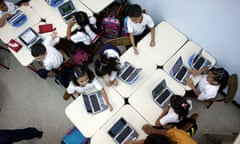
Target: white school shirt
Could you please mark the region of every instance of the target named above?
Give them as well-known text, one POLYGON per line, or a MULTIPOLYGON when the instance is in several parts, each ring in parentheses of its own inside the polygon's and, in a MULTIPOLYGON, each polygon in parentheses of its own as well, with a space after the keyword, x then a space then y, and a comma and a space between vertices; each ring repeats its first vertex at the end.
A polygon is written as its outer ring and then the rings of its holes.
POLYGON ((57 69, 63 62, 63 57, 61 53, 56 49, 53 46, 53 40, 51 36, 47 36, 49 37, 46 37, 42 43, 45 47, 47 52, 47 54, 43 61, 43 64, 46 70, 50 70, 57 69))
MULTIPOLYGON (((92 31, 89 25, 86 25, 84 28, 84 29, 86 32, 87 33, 81 32, 79 32, 79 31, 75 34, 70 37, 71 40, 75 43, 82 42, 86 45, 90 45, 92 40, 94 40, 97 35, 92 31)), ((89 20, 90 24, 94 25, 96 28, 96 18, 92 16, 89 20)))
POLYGON ((147 27, 152 28, 154 27, 154 23, 152 19, 149 15, 145 14, 142 14, 143 18, 141 22, 142 23, 137 23, 131 22, 133 21, 129 18, 128 17, 127 23, 128 33, 133 33, 133 35, 136 35, 134 36, 142 34, 143 32, 146 28, 147 27))
POLYGON ((202 79, 199 81, 197 89, 198 89, 200 93, 198 97, 198 100, 203 101, 203 100, 207 100, 213 98, 215 98, 217 94, 220 87, 220 85, 214 85, 210 84, 207 80, 207 75, 204 75, 202 79))
MULTIPOLYGON (((119 59, 120 58, 119 54, 116 50, 112 49, 106 49, 103 54, 107 56, 107 58, 115 58, 119 59)), ((110 78, 110 81, 114 81, 117 77, 117 71, 113 71, 111 72, 109 78, 110 76, 109 80, 110 78)))
POLYGON ((17 7, 14 3, 5 1, 4 2, 7 6, 8 7, 8 11, 5 12, 1 11, 0 12, 0 18, 4 15, 8 13, 11 14, 13 14, 15 11, 17 7))
POLYGON ((102 90, 103 87, 101 85, 97 80, 95 77, 94 80, 90 83, 86 84, 84 87, 80 86, 73 85, 75 84, 71 81, 68 87, 67 88, 67 93, 72 94, 76 91, 76 92, 81 93, 85 93, 89 90, 93 89, 94 88, 99 91, 102 90))

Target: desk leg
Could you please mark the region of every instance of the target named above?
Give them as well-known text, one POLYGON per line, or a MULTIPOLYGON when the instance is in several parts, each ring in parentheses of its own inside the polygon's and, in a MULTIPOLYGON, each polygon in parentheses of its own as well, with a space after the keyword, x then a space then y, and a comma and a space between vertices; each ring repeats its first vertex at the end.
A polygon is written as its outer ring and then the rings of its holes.
POLYGON ((10 68, 2 64, 0 64, 0 66, 1 66, 9 70, 10 68))
POLYGON ((31 64, 27 66, 29 69, 36 73, 37 73, 37 70, 34 66, 32 62, 31 64))

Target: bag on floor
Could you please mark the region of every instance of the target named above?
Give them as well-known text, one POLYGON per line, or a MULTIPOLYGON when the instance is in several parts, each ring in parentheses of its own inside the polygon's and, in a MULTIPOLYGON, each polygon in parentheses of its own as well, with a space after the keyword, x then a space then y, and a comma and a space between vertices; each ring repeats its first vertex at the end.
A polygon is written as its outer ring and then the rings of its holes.
POLYGON ((109 38, 115 38, 119 36, 120 31, 121 27, 119 19, 112 15, 108 15, 107 17, 103 18, 102 25, 102 32, 104 37, 109 38))
POLYGON ((64 64, 64 65, 58 68, 57 70, 57 74, 55 78, 55 82, 58 84, 60 84, 66 88, 67 88, 69 84, 72 79, 73 75, 73 71, 71 66, 67 64, 64 64))
POLYGON ((90 53, 87 52, 79 48, 79 50, 78 48, 76 52, 72 57, 72 61, 74 65, 79 65, 77 66, 85 67, 92 61, 92 57, 91 57, 90 53))
POLYGON ((63 139, 62 144, 90 144, 90 139, 85 137, 78 129, 74 127, 74 128, 69 131, 63 139))

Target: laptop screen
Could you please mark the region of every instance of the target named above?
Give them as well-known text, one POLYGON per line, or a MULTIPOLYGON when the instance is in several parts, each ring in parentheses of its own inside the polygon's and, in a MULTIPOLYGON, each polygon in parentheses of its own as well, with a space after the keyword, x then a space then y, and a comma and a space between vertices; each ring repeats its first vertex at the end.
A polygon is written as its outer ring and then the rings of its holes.
POLYGON ((134 66, 133 68, 130 64, 129 66, 124 72, 121 76, 123 80, 124 78, 124 80, 133 72, 134 68, 134 66))
POLYGON ((162 90, 166 88, 166 82, 167 81, 163 80, 153 89, 152 94, 155 99, 162 91, 162 90))
POLYGON ((182 57, 179 57, 178 59, 172 68, 172 72, 174 76, 175 75, 183 64, 182 57))
POLYGON ((111 128, 108 132, 109 135, 113 138, 118 134, 127 123, 123 118, 120 118, 111 128))
POLYGON ((62 16, 64 16, 70 13, 75 9, 73 4, 72 1, 69 1, 63 4, 64 5, 59 6, 59 10, 62 16))
POLYGON ((27 46, 31 44, 33 42, 39 37, 37 33, 31 28, 27 28, 29 29, 26 29, 23 33, 19 35, 19 39, 27 46))

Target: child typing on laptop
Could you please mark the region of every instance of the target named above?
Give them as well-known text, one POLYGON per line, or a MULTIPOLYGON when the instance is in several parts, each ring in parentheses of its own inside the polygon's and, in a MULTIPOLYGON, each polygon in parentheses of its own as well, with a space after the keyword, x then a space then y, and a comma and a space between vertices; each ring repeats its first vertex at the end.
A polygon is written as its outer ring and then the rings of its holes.
POLYGON ((91 71, 87 68, 84 69, 79 67, 75 67, 74 70, 74 75, 72 80, 67 88, 67 93, 69 94, 73 94, 78 95, 82 93, 87 93, 88 90, 95 88, 97 90, 101 91, 102 95, 110 110, 111 112, 113 109, 113 108, 108 99, 108 97, 104 89, 101 85, 97 80, 94 75, 92 71, 91 71))

